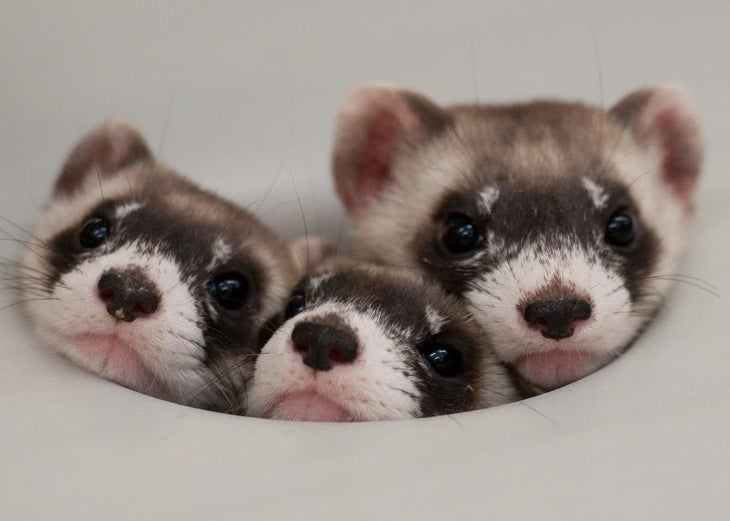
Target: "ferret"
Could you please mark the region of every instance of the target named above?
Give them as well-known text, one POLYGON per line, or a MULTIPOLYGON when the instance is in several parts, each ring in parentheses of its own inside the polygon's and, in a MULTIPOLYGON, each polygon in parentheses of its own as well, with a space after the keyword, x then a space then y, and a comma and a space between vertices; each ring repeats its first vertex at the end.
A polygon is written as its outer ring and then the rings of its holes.
POLYGON ((89 371, 137 391, 182 404, 240 413, 238 394, 252 372, 255 354, 265 341, 268 321, 279 313, 299 275, 288 247, 245 210, 203 189, 156 160, 139 132, 121 121, 107 121, 77 143, 55 183, 52 196, 40 215, 20 267, 20 286, 33 329, 43 343, 89 371))
POLYGON ((336 189, 350 216, 354 240, 362 255, 379 262, 404 265, 433 277, 449 292, 462 298, 493 341, 496 352, 532 394, 566 385, 602 367, 626 350, 658 311, 667 294, 685 248, 693 205, 693 192, 701 170, 703 151, 699 120, 693 99, 682 86, 663 86, 631 92, 608 110, 579 103, 543 101, 506 105, 460 105, 442 108, 419 93, 388 86, 378 85, 358 88, 345 99, 337 119, 332 165, 336 189))
POLYGON ((395 420, 448 414, 488 407, 518 400, 521 396, 512 377, 490 349, 478 324, 470 318, 462 302, 408 270, 378 266, 336 256, 323 259, 302 279, 293 292, 286 309, 283 323, 266 344, 257 358, 254 375, 247 393, 249 415, 284 420, 337 422, 395 420))

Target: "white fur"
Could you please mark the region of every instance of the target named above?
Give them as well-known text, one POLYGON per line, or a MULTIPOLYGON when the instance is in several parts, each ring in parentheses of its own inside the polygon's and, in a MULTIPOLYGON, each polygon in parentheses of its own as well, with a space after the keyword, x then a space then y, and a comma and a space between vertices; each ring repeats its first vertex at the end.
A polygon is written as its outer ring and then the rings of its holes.
POLYGON ((406 366, 402 349, 386 332, 379 317, 373 313, 365 314, 342 304, 327 303, 303 313, 286 322, 273 336, 265 346, 257 360, 253 381, 248 394, 249 413, 254 416, 267 416, 284 397, 313 391, 335 404, 347 410, 353 421, 389 420, 414 417, 418 415, 419 404, 416 397, 420 394, 414 383, 401 373, 406 366), (295 351, 290 340, 292 331, 298 323, 310 320, 316 321, 316 316, 335 312, 358 336, 358 351, 356 359, 348 363, 334 365, 330 371, 315 371, 303 363, 302 354, 295 351))
POLYGON ((311 291, 316 291, 322 283, 330 279, 334 275, 331 273, 325 273, 312 277, 309 280, 308 285, 311 291))
POLYGON ((499 197, 500 192, 498 188, 491 186, 486 186, 480 194, 481 201, 484 209, 486 213, 490 213, 493 206, 499 197))
POLYGON ((27 308, 38 332, 46 344, 85 368, 104 377, 140 391, 188 402, 195 402, 194 390, 202 389, 205 383, 202 360, 205 354, 201 347, 203 340, 195 301, 174 260, 164 254, 136 244, 130 244, 107 254, 91 257, 79 264, 77 268, 62 276, 49 298, 28 303, 27 308), (107 313, 105 305, 98 296, 98 280, 108 270, 129 268, 133 266, 142 269, 157 285, 162 297, 157 310, 151 315, 129 323, 118 321, 107 313), (133 350, 143 367, 130 367, 111 352, 119 348, 123 351, 125 345, 133 350), (97 352, 94 345, 87 345, 84 338, 97 335, 102 337, 113 336, 118 340, 101 346, 97 352))
POLYGON ((591 179, 587 177, 583 177, 581 180, 584 187, 590 196, 595 207, 600 210, 604 209, 609 198, 609 195, 604 190, 604 189, 591 179))
POLYGON ((484 250, 482 250, 464 259, 457 261, 456 264, 463 268, 471 268, 479 265, 481 260, 488 252, 484 250))
POLYGON ((133 201, 133 202, 117 207, 115 214, 117 220, 121 220, 136 211, 143 208, 145 206, 141 202, 133 201))
POLYGON ((222 238, 219 237, 214 241, 212 253, 213 253, 211 261, 208 267, 208 271, 212 271, 219 266, 230 260, 233 250, 232 246, 222 238))
MULTIPOLYGON (((465 298, 472 310, 475 318, 488 333, 500 358, 508 362, 514 362, 524 355, 555 350, 587 352, 595 356, 595 363, 599 366, 618 354, 617 350, 628 342, 638 328, 641 318, 632 313, 631 300, 620 276, 606 268, 577 247, 563 247, 552 253, 546 253, 544 243, 523 248, 517 257, 485 274, 477 281, 477 288, 466 293, 465 298), (530 295, 552 283, 556 279, 574 290, 577 297, 588 296, 592 301, 592 318, 577 324, 573 336, 558 341, 543 337, 540 332, 529 327, 523 316, 521 307, 530 295)), ((583 375, 576 375, 567 370, 567 374, 554 374, 555 381, 540 382, 547 387, 558 386, 583 375)), ((586 374, 597 368, 592 364, 585 368, 586 374)))
POLYGON ((427 304, 425 313, 431 334, 434 335, 438 334, 447 322, 447 318, 441 314, 437 312, 434 308, 427 304))

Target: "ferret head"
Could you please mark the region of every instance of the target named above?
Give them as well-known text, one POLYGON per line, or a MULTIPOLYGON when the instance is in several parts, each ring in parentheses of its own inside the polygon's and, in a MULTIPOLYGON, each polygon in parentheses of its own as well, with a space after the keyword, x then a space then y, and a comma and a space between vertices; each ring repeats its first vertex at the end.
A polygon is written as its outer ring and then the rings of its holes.
POLYGON ((700 173, 702 150, 698 121, 692 100, 682 88, 664 87, 633 92, 608 111, 579 104, 539 102, 507 106, 461 106, 442 108, 416 93, 385 87, 366 87, 353 92, 340 110, 336 135, 333 166, 338 193, 352 218, 353 234, 366 255, 382 261, 416 267, 436 278, 447 290, 462 297, 493 340, 496 351, 534 392, 556 388, 598 369, 626 349, 659 307, 683 251, 692 203, 693 188, 700 173))
POLYGON ((131 388, 177 402, 215 408, 235 407, 235 403, 222 403, 238 389, 253 366, 253 355, 263 342, 258 339, 266 322, 280 310, 298 277, 289 250, 247 212, 189 182, 155 160, 138 132, 121 123, 109 121, 81 140, 71 154, 56 183, 54 193, 35 227, 34 239, 23 261, 24 289, 27 310, 43 342, 90 371, 131 388), (237 388, 226 391, 228 383, 237 388))
POLYGON ((277 419, 312 421, 368 421, 412 418, 459 412, 508 402, 518 397, 506 369, 496 361, 479 328, 459 301, 443 293, 437 286, 426 283, 407 271, 339 261, 322 267, 303 279, 293 293, 285 313, 286 320, 265 346, 257 359, 255 372, 248 394, 248 411, 253 415, 277 419))

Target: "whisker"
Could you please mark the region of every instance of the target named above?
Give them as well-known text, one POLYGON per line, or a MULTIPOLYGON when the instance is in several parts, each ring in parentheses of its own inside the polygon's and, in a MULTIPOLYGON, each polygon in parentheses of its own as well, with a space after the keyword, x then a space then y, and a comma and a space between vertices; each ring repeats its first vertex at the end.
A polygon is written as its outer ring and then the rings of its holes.
POLYGON ((51 297, 47 297, 43 298, 33 298, 23 299, 4 306, 0 308, 0 312, 4 311, 11 308, 27 303, 39 301, 45 301, 60 300, 59 298, 51 297))

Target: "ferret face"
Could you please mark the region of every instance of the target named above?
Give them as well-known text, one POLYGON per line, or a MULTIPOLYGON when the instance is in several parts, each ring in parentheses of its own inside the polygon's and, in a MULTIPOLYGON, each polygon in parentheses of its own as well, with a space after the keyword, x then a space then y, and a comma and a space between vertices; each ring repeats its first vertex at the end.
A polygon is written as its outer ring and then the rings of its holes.
POLYGON ((453 413, 507 402, 517 397, 505 369, 495 361, 479 329, 459 303, 407 273, 370 266, 360 266, 321 271, 304 279, 292 296, 286 312, 287 320, 266 344, 257 360, 255 373, 248 395, 249 414, 276 419, 314 421, 368 421, 401 419, 453 413))
POLYGON ((412 93, 376 87, 355 92, 341 112, 334 162, 338 190, 353 218, 354 234, 367 255, 387 262, 413 265, 439 281, 447 290, 462 297, 492 340, 498 354, 534 393, 555 388, 591 373, 624 351, 656 312, 670 285, 665 276, 675 274, 682 251, 690 215, 692 190, 700 169, 701 147, 695 115, 684 93, 669 88, 632 94, 608 112, 582 105, 548 102, 502 107, 458 107, 443 109, 412 93))
POLYGON ((136 390, 178 402, 220 409, 237 409, 238 393, 250 372, 265 322, 282 307, 296 276, 287 248, 245 211, 191 184, 145 154, 126 164, 118 159, 108 165, 110 147, 133 150, 129 143, 142 147, 135 132, 119 124, 107 124, 90 135, 76 148, 58 182, 55 194, 36 225, 37 244, 27 254, 23 264, 41 276, 24 290, 28 297, 27 309, 42 340, 84 368, 136 390))

